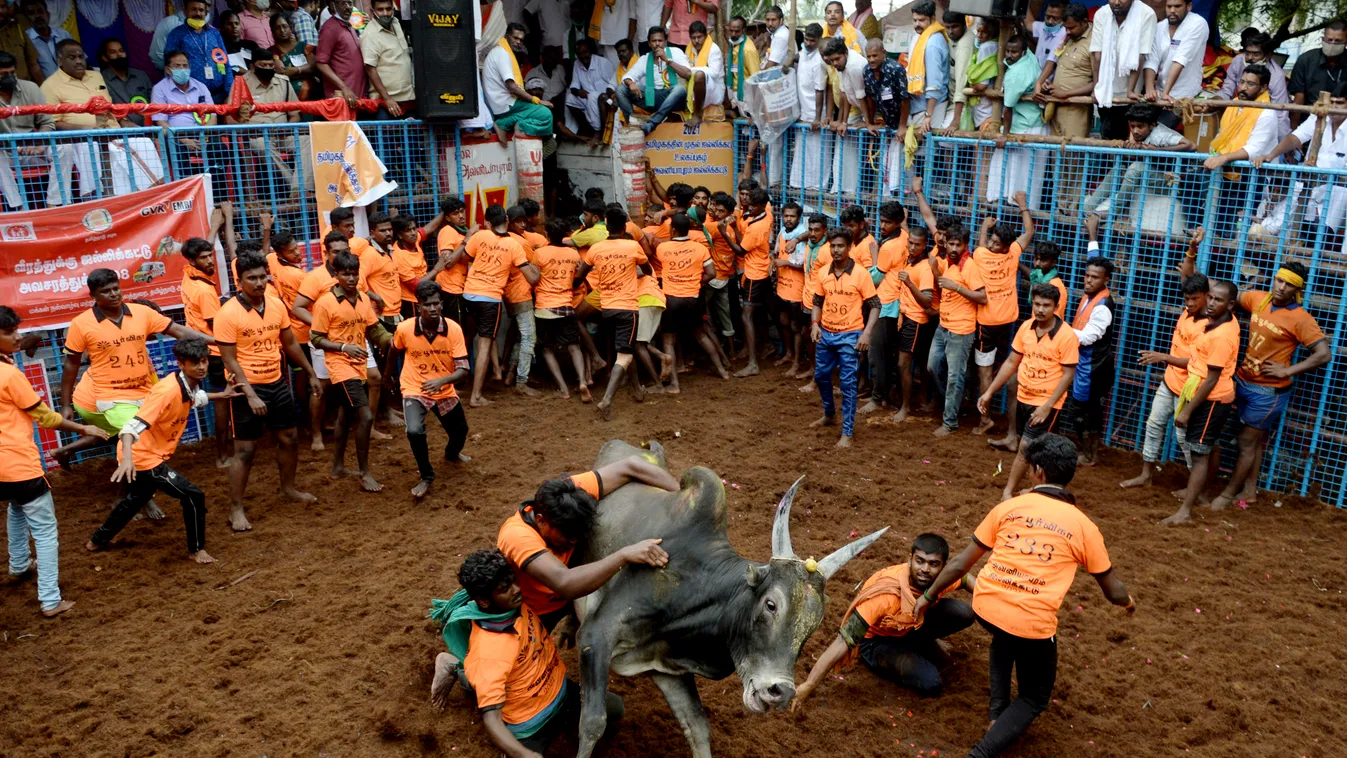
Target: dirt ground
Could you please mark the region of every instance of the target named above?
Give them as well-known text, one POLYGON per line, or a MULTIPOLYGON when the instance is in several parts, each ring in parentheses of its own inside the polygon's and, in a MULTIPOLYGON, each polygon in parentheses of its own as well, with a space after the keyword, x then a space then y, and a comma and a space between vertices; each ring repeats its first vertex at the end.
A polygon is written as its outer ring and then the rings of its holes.
MULTIPOLYGON (((377 495, 360 494, 353 479, 328 481, 326 456, 304 450, 300 483, 320 498, 312 508, 278 501, 272 453, 260 450, 249 505, 254 531, 237 537, 227 530, 227 480, 205 446, 181 451, 173 463, 209 494, 208 549, 220 562, 206 568, 186 562, 179 507, 166 502, 167 521, 131 523, 111 552, 89 556, 81 547, 114 498, 106 459, 53 478, 62 534, 62 589, 78 607, 55 621, 39 617, 31 581, 0 587, 0 755, 327 755, 331 756, 496 755, 460 692, 448 712, 436 715, 426 703, 434 656, 444 645, 425 617, 431 598, 452 596, 462 556, 492 543, 500 522, 547 477, 587 468, 606 439, 660 440, 676 473, 693 464, 709 465, 727 481, 732 542, 747 558, 767 559, 773 506, 796 476, 807 474, 791 530, 797 552, 820 557, 856 534, 891 525, 892 532, 832 579, 826 621, 806 645, 796 675, 800 682, 836 631, 855 584, 880 567, 905 559, 910 539, 927 529, 946 535, 958 551, 1003 486, 996 465, 1010 460, 967 432, 935 442, 929 418, 905 425, 859 423, 853 450, 834 451, 835 430, 807 429, 819 404, 774 370, 754 379, 727 382, 690 375, 681 397, 655 397, 639 407, 620 395, 615 422, 604 423, 578 401, 526 400, 498 393, 493 406, 469 410, 471 464, 442 472, 432 497, 418 506, 407 493, 417 476, 404 439, 375 443, 373 471, 389 489, 377 495)), ((1320 505, 1268 494, 1246 510, 1200 511, 1195 526, 1165 530, 1155 523, 1173 511, 1180 467, 1167 466, 1155 488, 1124 492, 1116 485, 1139 465, 1134 455, 1109 450, 1099 468, 1082 472, 1073 485, 1082 506, 1101 526, 1117 570, 1140 604, 1135 618, 1106 603, 1090 576, 1080 573, 1061 610, 1059 673, 1054 703, 1012 752, 1019 756, 1344 756, 1347 744, 1339 709, 1347 697, 1346 515, 1320 505)), ((700 684, 718 756, 962 756, 986 726, 988 634, 976 627, 951 638, 955 652, 944 696, 924 701, 856 667, 828 680, 801 714, 745 712, 737 677, 700 684)), ((626 698, 627 713, 605 755, 688 755, 682 732, 650 682, 613 678, 613 689, 626 698)), ((575 652, 565 652, 566 664, 575 677, 575 652)), ((573 755, 573 741, 552 752, 573 755)))

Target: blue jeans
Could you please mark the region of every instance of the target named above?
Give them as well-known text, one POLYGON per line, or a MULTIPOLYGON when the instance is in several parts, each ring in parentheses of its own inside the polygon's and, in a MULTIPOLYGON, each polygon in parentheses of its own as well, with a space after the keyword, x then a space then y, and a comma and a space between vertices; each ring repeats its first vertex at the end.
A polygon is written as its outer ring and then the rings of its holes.
POLYGON ((963 398, 968 360, 974 344, 975 332, 964 335, 955 334, 942 326, 937 328, 932 344, 928 361, 928 368, 945 400, 942 425, 951 430, 957 428, 959 411, 963 398))
MULTIPOLYGON (((655 90, 654 95, 655 110, 647 123, 652 127, 662 123, 670 113, 686 107, 687 89, 681 82, 668 89, 655 90)), ((617 88, 616 95, 619 107, 628 118, 632 117, 633 109, 633 96, 639 99, 635 102, 645 108, 644 95, 634 95, 626 85, 617 88)))
POLYGON ((36 549, 38 599, 43 610, 49 610, 60 604, 61 598, 58 582, 59 575, 58 560, 58 531, 52 495, 50 489, 39 497, 27 503, 11 502, 8 507, 7 531, 8 535, 9 571, 14 576, 28 570, 31 559, 28 541, 30 532, 36 549))
POLYGON ((821 337, 816 347, 815 370, 814 379, 822 401, 825 416, 832 417, 836 412, 833 398, 832 371, 840 366, 840 375, 842 394, 842 436, 853 436, 855 411, 857 406, 858 356, 855 345, 862 331, 834 332, 821 329, 821 337))

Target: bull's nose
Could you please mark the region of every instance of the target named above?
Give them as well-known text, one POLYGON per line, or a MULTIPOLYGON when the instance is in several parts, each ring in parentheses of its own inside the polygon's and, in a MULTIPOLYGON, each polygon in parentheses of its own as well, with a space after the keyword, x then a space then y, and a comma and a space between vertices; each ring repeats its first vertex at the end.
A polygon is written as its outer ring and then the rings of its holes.
POLYGON ((793 683, 782 683, 778 682, 773 684, 766 689, 766 699, 770 702, 778 704, 787 702, 792 699, 795 693, 795 688, 793 683))

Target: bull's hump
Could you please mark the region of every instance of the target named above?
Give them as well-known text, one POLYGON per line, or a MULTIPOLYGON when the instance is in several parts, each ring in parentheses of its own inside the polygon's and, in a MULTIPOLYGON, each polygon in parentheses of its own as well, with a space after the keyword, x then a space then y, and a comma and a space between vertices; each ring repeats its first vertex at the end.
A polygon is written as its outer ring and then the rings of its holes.
POLYGON ((725 492, 721 478, 714 472, 704 467, 692 467, 685 472, 681 481, 681 489, 676 499, 676 508, 711 520, 722 533, 728 530, 727 506, 725 492))

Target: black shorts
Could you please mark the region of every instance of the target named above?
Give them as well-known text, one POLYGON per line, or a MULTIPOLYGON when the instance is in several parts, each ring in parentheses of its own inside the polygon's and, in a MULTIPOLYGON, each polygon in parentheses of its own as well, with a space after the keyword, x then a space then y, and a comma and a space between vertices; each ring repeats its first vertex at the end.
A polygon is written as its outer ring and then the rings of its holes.
POLYGON ((1113 383, 1113 377, 1110 375, 1093 377, 1089 399, 1081 401, 1072 395, 1068 402, 1067 408, 1077 433, 1084 432, 1097 433, 1103 431, 1106 413, 1105 402, 1113 383))
POLYGON ((1015 326, 1014 322, 991 326, 978 324, 975 351, 983 353, 996 352, 994 361, 999 364, 1009 356, 1015 326))
POLYGON ((1210 454, 1212 450, 1220 441, 1233 408, 1231 403, 1205 401, 1193 410, 1186 427, 1185 444, 1193 453, 1200 455, 1210 454))
POLYGON ((369 406, 368 386, 366 381, 355 379, 348 379, 337 384, 335 394, 341 407, 348 408, 353 410, 369 406))
POLYGON ((921 329, 926 324, 921 324, 909 318, 903 317, 897 331, 897 349, 899 353, 915 353, 918 346, 921 329))
POLYGON ((260 416, 253 413, 246 396, 241 395, 231 399, 231 411, 234 439, 242 441, 254 441, 260 439, 267 428, 277 431, 295 428, 297 424, 296 409, 291 389, 287 380, 283 378, 275 382, 267 384, 253 384, 252 389, 267 407, 266 415, 260 416))
POLYGON ((409 300, 403 300, 401 307, 400 314, 404 320, 413 318, 415 316, 417 304, 409 300))
MULTIPOLYGON (((302 366, 287 354, 285 356, 286 364, 292 372, 303 372, 302 366)), ((299 346, 306 360, 312 365, 312 360, 311 345, 307 342, 302 342, 299 346)))
POLYGON ((208 392, 221 392, 226 389, 227 383, 223 361, 220 356, 211 355, 208 360, 207 385, 205 388, 208 392))
POLYGON ((446 291, 442 291, 442 315, 447 318, 462 326, 466 317, 463 308, 464 301, 461 294, 450 293, 446 291))
POLYGON ((636 342, 638 310, 612 310, 606 309, 602 311, 603 322, 613 330, 615 351, 619 353, 633 353, 636 342))
POLYGON ((1021 451, 1025 444, 1040 436, 1056 431, 1062 413, 1062 409, 1052 409, 1045 423, 1040 426, 1030 426, 1029 420, 1033 413, 1037 410, 1038 406, 1027 404, 1016 400, 1017 406, 1016 430, 1021 439, 1021 451))
POLYGON ((475 324, 475 336, 495 339, 500 322, 503 308, 503 304, 499 301, 489 302, 466 300, 462 302, 475 324))
POLYGON ((750 280, 745 276, 740 279, 740 288, 745 306, 763 306, 769 304, 771 295, 773 291, 770 278, 766 278, 758 280, 750 280))
POLYGON ((704 324, 705 309, 701 297, 685 297, 667 296, 666 301, 666 308, 663 318, 665 327, 672 332, 681 335, 694 332, 704 324))
POLYGON ((562 348, 579 343, 579 326, 578 319, 572 315, 560 318, 535 318, 539 346, 543 347, 562 348))

